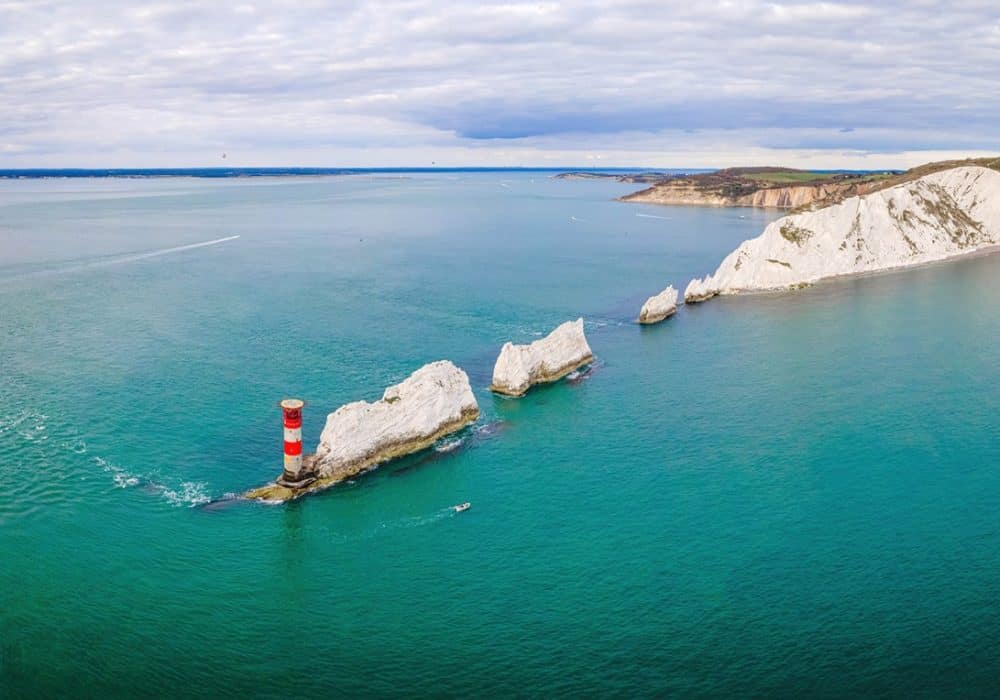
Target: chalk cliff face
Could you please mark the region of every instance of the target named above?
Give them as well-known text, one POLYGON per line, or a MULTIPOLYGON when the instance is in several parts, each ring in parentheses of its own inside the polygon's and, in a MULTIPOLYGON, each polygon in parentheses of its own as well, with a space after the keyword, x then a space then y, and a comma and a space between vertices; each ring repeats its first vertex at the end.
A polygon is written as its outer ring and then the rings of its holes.
POLYGON ((301 490, 293 490, 274 484, 249 492, 247 497, 269 500, 289 500, 305 492, 325 487, 391 459, 424 449, 440 438, 464 427, 478 418, 479 408, 465 372, 448 361, 439 361, 424 366, 402 382, 386 389, 381 400, 371 403, 361 401, 345 404, 329 415, 315 454, 310 463, 318 477, 315 483, 301 490))
POLYGON ((866 195, 850 198, 828 207, 787 216, 770 224, 760 237, 746 241, 726 257, 714 275, 692 280, 685 292, 685 301, 698 302, 719 294, 791 288, 835 276, 869 272, 925 263, 969 253, 1000 244, 1000 172, 982 167, 969 166, 940 171, 866 195))
POLYGON ((491 391, 515 397, 524 395, 533 384, 552 382, 593 361, 593 355, 585 337, 582 318, 575 321, 563 323, 546 337, 527 345, 516 345, 509 342, 504 345, 494 367, 491 391))
POLYGON ((678 292, 672 286, 668 286, 664 291, 648 299, 642 307, 638 320, 642 324, 655 324, 674 314, 677 308, 678 292))
POLYGON ((761 190, 740 201, 737 205, 767 208, 797 208, 833 195, 856 194, 864 187, 860 185, 837 185, 832 185, 775 187, 761 190))
POLYGON ((797 208, 825 198, 851 196, 865 192, 868 186, 864 183, 833 183, 814 185, 791 185, 781 186, 745 183, 739 188, 712 187, 696 180, 679 180, 656 184, 642 191, 621 197, 621 201, 670 205, 688 205, 730 207, 797 208))

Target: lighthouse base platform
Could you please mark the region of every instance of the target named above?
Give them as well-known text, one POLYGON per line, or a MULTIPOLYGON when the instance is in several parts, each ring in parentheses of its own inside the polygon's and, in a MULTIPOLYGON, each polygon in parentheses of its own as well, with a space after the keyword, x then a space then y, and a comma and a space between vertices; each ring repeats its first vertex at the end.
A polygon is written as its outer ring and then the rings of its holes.
POLYGON ((316 481, 317 477, 314 475, 305 476, 297 480, 290 480, 283 475, 276 480, 276 484, 292 489, 299 489, 308 486, 316 481))

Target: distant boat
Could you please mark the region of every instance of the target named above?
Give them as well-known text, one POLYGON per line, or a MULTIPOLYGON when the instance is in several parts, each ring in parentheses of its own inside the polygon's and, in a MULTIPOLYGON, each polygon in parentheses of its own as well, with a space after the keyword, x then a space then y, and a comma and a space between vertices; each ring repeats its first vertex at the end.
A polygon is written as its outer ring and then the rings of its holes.
POLYGON ((453 506, 452 509, 457 513, 463 512, 471 508, 471 502, 466 502, 461 504, 453 506))

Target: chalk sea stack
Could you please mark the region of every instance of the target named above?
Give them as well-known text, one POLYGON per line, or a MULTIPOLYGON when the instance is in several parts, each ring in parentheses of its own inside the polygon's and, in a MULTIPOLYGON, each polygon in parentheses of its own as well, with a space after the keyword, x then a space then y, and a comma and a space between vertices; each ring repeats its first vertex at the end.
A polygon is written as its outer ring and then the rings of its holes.
POLYGON ((315 453, 307 460, 307 466, 315 472, 316 480, 304 488, 296 489, 274 483, 249 491, 246 498, 273 501, 287 501, 309 492, 324 488, 388 461, 426 448, 439 439, 463 428, 478 418, 479 408, 465 372, 448 361, 439 361, 423 366, 399 384, 387 388, 380 400, 372 403, 361 401, 345 404, 329 415, 315 453))
POLYGON ((513 397, 523 396, 532 385, 557 381, 575 370, 592 362, 594 357, 584 333, 583 318, 567 322, 559 326, 546 337, 525 345, 518 345, 508 342, 502 348, 494 368, 491 391, 513 397))
POLYGON ((638 320, 639 324, 654 324, 664 320, 674 314, 677 308, 678 292, 672 286, 668 286, 665 290, 647 300, 642 307, 640 313, 638 320))
POLYGON ((986 167, 962 166, 934 172, 865 195, 852 197, 828 206, 786 216, 771 223, 759 237, 744 242, 725 259, 713 275, 692 280, 685 291, 685 302, 703 301, 714 296, 801 287, 826 278, 879 271, 927 263, 981 251, 1000 244, 1000 172, 986 167))

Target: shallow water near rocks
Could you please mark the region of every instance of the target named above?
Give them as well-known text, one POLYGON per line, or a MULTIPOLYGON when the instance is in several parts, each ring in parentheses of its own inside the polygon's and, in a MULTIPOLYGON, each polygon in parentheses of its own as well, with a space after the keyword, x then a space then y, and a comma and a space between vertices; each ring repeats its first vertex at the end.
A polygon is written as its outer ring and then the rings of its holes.
POLYGON ((0 696, 164 696, 633 695, 995 694, 1000 688, 1000 442, 997 438, 1000 255, 818 285, 792 294, 720 299, 687 308, 656 327, 633 323, 646 297, 711 271, 737 243, 760 232, 773 215, 747 210, 633 206, 612 201, 635 187, 610 182, 549 180, 544 174, 503 172, 230 180, 43 180, 0 183, 0 696), (305 447, 315 446, 327 412, 348 401, 376 398, 420 365, 448 358, 469 372, 483 414, 478 423, 438 446, 284 507, 247 503, 232 497, 281 471, 281 397, 305 398, 305 447), (502 342, 527 342, 582 314, 597 361, 591 371, 511 401, 485 391, 502 342), (466 501, 474 507, 458 515, 449 506, 466 501))

